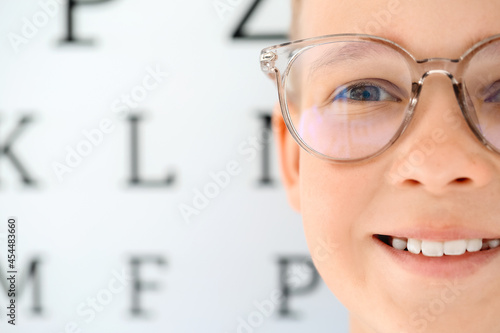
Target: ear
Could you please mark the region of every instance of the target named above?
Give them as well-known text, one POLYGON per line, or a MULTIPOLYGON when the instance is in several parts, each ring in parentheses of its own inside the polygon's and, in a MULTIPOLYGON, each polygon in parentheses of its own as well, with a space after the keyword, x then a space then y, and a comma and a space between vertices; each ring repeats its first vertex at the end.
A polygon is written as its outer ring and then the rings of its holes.
POLYGON ((279 102, 274 106, 272 120, 273 130, 277 145, 280 159, 280 165, 281 177, 286 189, 288 200, 293 209, 300 213, 300 193, 299 170, 299 166, 300 148, 289 132, 282 117, 279 102))

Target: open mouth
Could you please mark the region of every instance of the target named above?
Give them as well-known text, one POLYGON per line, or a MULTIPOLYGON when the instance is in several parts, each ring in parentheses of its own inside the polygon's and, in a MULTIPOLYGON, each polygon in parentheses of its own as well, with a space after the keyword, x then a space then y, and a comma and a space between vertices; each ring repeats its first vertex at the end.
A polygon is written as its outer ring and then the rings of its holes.
POLYGON ((472 252, 487 251, 496 248, 500 246, 500 239, 461 239, 446 241, 437 241, 423 240, 408 238, 402 238, 386 235, 376 234, 372 236, 387 245, 397 250, 410 252, 417 255, 421 253, 425 256, 431 257, 452 256, 462 255, 467 252, 472 252))

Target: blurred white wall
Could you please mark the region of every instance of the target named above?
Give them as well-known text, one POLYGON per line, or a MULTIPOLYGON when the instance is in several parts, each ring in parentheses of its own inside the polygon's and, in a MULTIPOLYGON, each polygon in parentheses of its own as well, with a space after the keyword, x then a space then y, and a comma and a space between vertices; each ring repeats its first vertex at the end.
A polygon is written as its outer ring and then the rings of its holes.
POLYGON ((347 332, 347 313, 318 278, 310 263, 299 216, 290 209, 280 182, 274 141, 265 141, 267 116, 276 100, 274 85, 260 71, 258 59, 261 48, 283 42, 291 14, 287 0, 191 0, 97 0, 0 0, 0 278, 7 280, 7 217, 17 216, 17 326, 7 325, 7 283, 0 284, 0 332, 187 332, 240 333, 263 332, 347 332), (239 38, 231 37, 247 15, 239 38))

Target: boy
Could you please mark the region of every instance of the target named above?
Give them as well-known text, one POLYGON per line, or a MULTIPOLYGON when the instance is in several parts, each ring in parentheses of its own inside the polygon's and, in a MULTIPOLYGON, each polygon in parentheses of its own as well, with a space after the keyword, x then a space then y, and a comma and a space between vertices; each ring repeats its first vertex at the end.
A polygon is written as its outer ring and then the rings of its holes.
POLYGON ((350 312, 350 333, 450 332, 500 332, 500 142, 500 40, 493 38, 464 55, 467 50, 486 38, 500 33, 500 1, 433 0, 361 0, 357 1, 299 0, 293 2, 292 39, 305 39, 318 36, 337 35, 264 50, 261 59, 262 67, 280 86, 280 104, 275 107, 275 129, 280 155, 282 176, 291 206, 302 215, 306 239, 316 267, 329 288, 350 312), (325 242, 330 246, 327 256, 314 256, 325 242), (414 59, 446 58, 418 62, 414 59), (371 35, 376 37, 361 37, 350 33, 371 35))

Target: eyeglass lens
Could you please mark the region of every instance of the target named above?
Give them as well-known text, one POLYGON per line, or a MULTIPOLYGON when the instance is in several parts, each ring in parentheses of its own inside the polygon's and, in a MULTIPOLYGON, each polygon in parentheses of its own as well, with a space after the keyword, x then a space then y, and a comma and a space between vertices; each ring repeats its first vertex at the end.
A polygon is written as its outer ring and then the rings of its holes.
MULTIPOLYGON (((291 64, 285 80, 285 95, 292 125, 303 142, 318 153, 340 160, 352 160, 372 156, 389 145, 402 129, 412 96, 412 83, 420 79, 415 68, 416 64, 412 59, 390 46, 372 41, 358 40, 320 44, 302 51, 291 64)), ((475 53, 464 69, 461 80, 465 89, 464 103, 476 120, 476 128, 492 146, 500 148, 500 42, 493 42, 475 53)))

